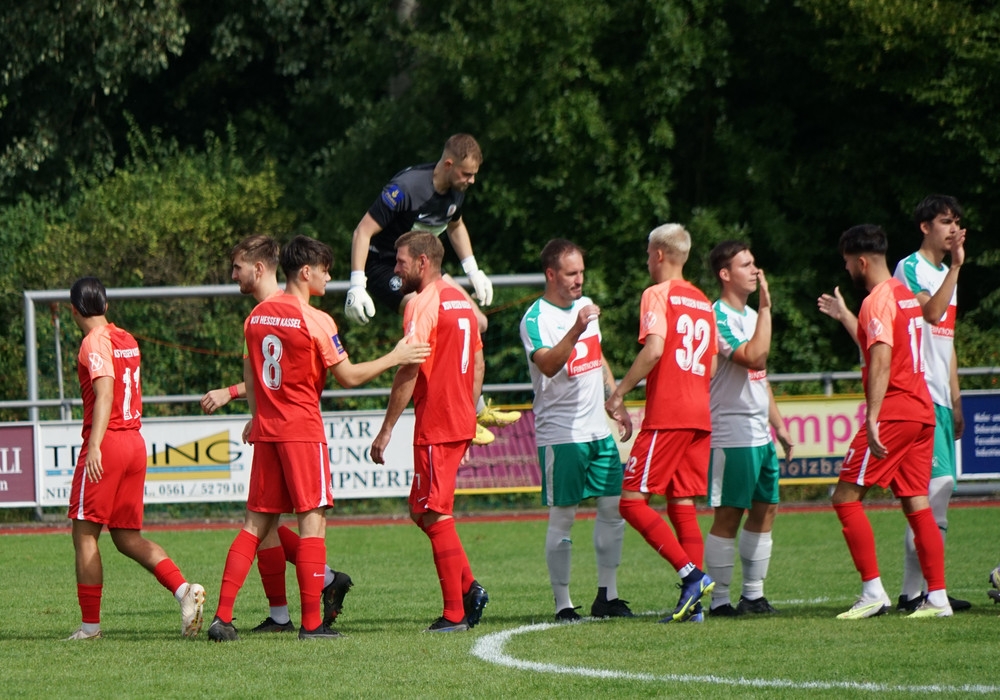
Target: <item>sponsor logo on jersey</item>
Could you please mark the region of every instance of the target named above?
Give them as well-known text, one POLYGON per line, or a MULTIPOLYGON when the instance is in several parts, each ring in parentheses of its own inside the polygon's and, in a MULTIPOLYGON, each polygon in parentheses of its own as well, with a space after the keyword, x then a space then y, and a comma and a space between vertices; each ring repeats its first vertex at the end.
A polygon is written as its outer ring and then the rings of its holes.
POLYGON ((457 205, 453 203, 448 207, 446 217, 450 218, 454 215, 457 209, 457 205))
POLYGON ((899 308, 904 309, 913 308, 919 306, 919 302, 916 298, 909 299, 901 299, 897 301, 899 308))
POLYGON ((116 358, 136 358, 140 356, 138 347, 132 347, 128 348, 113 348, 113 356, 116 358))
POLYGON ((386 186, 383 190, 381 196, 382 200, 390 209, 395 210, 399 205, 402 198, 402 194, 399 186, 393 183, 386 186))
POLYGON ((767 379, 767 373, 766 369, 762 370, 748 370, 748 381, 762 381, 767 379))
POLYGON ((91 372, 99 371, 103 368, 104 364, 103 357, 98 353, 91 352, 88 356, 89 363, 91 372))
POLYGON ((343 354, 345 351, 339 336, 339 332, 331 337, 331 341, 334 347, 338 354, 343 354))
POLYGON ((592 335, 580 339, 575 345, 567 362, 567 372, 570 377, 578 376, 601 368, 603 364, 598 335, 592 335))
POLYGON ((669 300, 671 305, 697 309, 698 310, 712 312, 712 307, 708 302, 681 295, 670 295, 669 300))

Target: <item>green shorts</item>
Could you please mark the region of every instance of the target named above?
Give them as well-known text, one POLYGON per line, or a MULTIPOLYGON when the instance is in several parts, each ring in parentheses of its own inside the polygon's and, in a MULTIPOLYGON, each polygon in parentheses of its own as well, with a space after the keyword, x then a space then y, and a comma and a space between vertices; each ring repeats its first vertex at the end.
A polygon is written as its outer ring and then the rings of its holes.
POLYGON ((542 504, 548 506, 572 506, 589 497, 620 496, 622 491, 623 469, 620 455, 612 436, 581 444, 573 443, 538 447, 538 457, 541 468, 542 504))
POLYGON ((779 503, 779 465, 775 446, 772 442, 765 445, 753 447, 712 448, 709 472, 709 504, 713 507, 725 506, 746 509, 750 509, 752 501, 773 504, 779 503))
POLYGON ((934 452, 931 478, 950 476, 953 480, 957 479, 957 471, 955 447, 954 421, 952 409, 947 407, 934 404, 936 423, 934 437, 934 452))

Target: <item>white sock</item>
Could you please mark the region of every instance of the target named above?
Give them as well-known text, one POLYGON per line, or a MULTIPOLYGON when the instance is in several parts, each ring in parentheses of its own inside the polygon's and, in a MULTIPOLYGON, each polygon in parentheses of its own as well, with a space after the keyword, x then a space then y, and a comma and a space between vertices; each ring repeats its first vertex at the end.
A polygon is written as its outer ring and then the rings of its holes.
POLYGON ((867 600, 873 600, 880 599, 886 596, 880 576, 876 578, 862 582, 862 597, 867 600))
POLYGON ((741 559, 743 580, 742 596, 749 600, 755 600, 763 597, 763 587, 769 566, 772 549, 772 537, 770 532, 752 532, 744 529, 740 535, 739 550, 741 559))
POLYGON ((333 582, 334 578, 334 573, 330 566, 326 565, 325 569, 324 580, 323 584, 324 588, 328 586, 333 582))
POLYGON ((939 590, 932 591, 927 594, 927 601, 932 605, 938 607, 943 607, 950 604, 948 598, 947 593, 945 589, 941 589, 939 590))
POLYGON ((100 630, 100 623, 81 623, 81 629, 86 635, 91 636, 99 632, 100 630))
POLYGON ((570 533, 575 516, 576 506, 564 507, 552 506, 549 511, 549 520, 545 543, 546 559, 552 588, 555 599, 556 612, 573 606, 569 591, 572 548, 570 533))
POLYGON ((616 570, 620 566, 625 527, 625 522, 619 512, 620 496, 597 497, 597 513, 594 528, 593 540, 598 568, 598 587, 607 589, 607 601, 618 599, 616 570))
POLYGON ((186 582, 179 586, 177 590, 174 591, 173 595, 178 603, 182 602, 183 597, 187 594, 190 585, 186 582))
POLYGON ((273 621, 279 624, 284 624, 290 622, 290 616, 288 606, 273 606, 269 608, 269 615, 273 621))
POLYGON ((730 589, 734 568, 735 546, 735 538, 723 538, 709 533, 706 538, 704 553, 707 573, 716 583, 711 595, 711 606, 714 609, 730 603, 730 589))

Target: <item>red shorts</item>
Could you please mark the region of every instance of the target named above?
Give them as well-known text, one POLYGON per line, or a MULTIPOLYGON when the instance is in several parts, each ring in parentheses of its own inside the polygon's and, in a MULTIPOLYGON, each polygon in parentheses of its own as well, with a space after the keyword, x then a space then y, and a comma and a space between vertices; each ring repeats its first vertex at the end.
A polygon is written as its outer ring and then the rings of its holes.
POLYGON ((470 444, 470 440, 459 441, 432 445, 414 445, 414 476, 409 497, 410 512, 417 513, 433 512, 449 515, 453 514, 454 496, 457 472, 470 444))
POLYGON ((888 456, 880 461, 872 457, 869 450, 866 426, 862 426, 852 441, 841 468, 839 480, 861 486, 871 486, 890 487, 896 498, 927 495, 931 474, 933 459, 934 426, 910 421, 884 421, 879 423, 879 438, 888 451, 888 456))
POLYGON ((640 430, 625 468, 623 490, 637 492, 663 495, 669 498, 688 498, 705 495, 707 491, 707 478, 711 452, 711 431, 692 429, 663 429, 659 430, 640 430))
POLYGON ((273 513, 299 513, 321 508, 327 508, 333 505, 332 487, 327 444, 323 442, 267 442, 259 441, 254 444, 254 450, 246 509, 256 512, 273 513))
POLYGON ((110 528, 140 530, 143 522, 143 501, 147 459, 145 442, 138 430, 108 430, 101 444, 103 475, 96 484, 86 480, 85 467, 88 446, 83 444, 74 473, 69 503, 68 518, 75 520, 82 520, 103 524, 110 528))

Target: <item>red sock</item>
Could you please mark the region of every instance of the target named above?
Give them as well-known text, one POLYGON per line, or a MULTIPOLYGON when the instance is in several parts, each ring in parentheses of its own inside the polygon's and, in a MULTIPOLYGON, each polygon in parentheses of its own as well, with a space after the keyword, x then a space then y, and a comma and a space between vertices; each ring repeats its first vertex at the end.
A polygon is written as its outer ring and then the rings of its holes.
POLYGON ((693 563, 690 557, 678 541, 670 527, 657 512, 653 509, 642 499, 622 498, 619 505, 620 514, 635 530, 639 532, 654 549, 675 568, 678 572, 686 566, 693 563))
POLYGON ((445 518, 427 527, 425 531, 430 539, 436 568, 441 586, 444 606, 442 615, 451 622, 459 622, 465 618, 463 599, 463 569, 468 567, 468 562, 455 526, 454 518, 445 518))
POLYGON ((842 525, 842 531, 856 568, 861 575, 862 581, 868 581, 880 576, 877 560, 874 535, 871 526, 859 500, 840 504, 834 504, 835 511, 842 525))
POLYGON ((253 562, 260 539, 245 530, 241 530, 234 540, 229 550, 225 564, 220 592, 219 604, 215 614, 224 622, 231 623, 233 616, 233 609, 237 593, 245 581, 253 562))
POLYGON ((286 560, 294 566, 296 563, 297 555, 300 539, 299 535, 286 526, 283 525, 278 528, 278 534, 284 553, 286 560))
POLYGON ((303 629, 314 630, 322 624, 322 616, 320 610, 320 600, 323 590, 326 554, 325 538, 317 537, 299 538, 299 544, 297 553, 296 574, 300 589, 300 595, 302 619, 301 624, 303 629))
POLYGON ((914 534, 915 546, 923 575, 927 583, 928 592, 945 589, 944 554, 944 547, 939 528, 930 507, 906 515, 907 519, 914 534))
POLYGON ((185 579, 173 561, 169 558, 165 558, 158 563, 154 568, 153 573, 159 583, 173 594, 185 583, 185 579))
POLYGON ((257 564, 265 594, 271 607, 287 606, 286 585, 286 551, 282 545, 265 549, 258 549, 257 554, 257 564))
POLYGON ((698 523, 695 504, 684 504, 668 503, 667 514, 677 534, 677 539, 689 557, 691 562, 699 569, 703 568, 704 548, 704 540, 698 523))
POLYGON ((99 624, 102 592, 102 585, 95 585, 77 584, 77 593, 82 615, 82 622, 90 624, 99 624))

